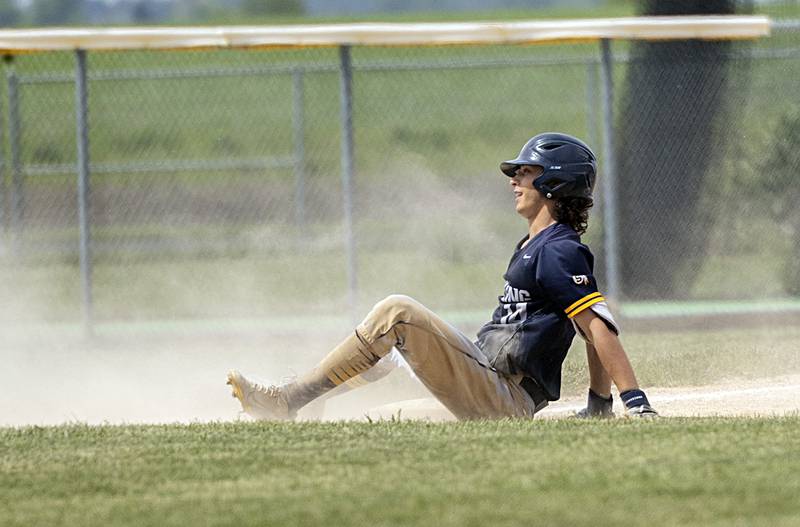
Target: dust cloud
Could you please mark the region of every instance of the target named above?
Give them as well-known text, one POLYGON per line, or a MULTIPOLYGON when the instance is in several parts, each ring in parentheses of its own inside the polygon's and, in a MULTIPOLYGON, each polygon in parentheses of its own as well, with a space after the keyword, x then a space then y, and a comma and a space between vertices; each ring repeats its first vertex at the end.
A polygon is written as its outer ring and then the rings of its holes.
MULTIPOLYGON (((0 399, 0 426, 44 425, 74 422, 94 424, 155 423, 187 423, 246 419, 225 383, 225 374, 229 368, 237 368, 264 381, 279 381, 286 376, 309 368, 347 333, 343 331, 314 334, 269 334, 247 338, 227 336, 133 337, 119 340, 99 339, 89 344, 74 336, 53 340, 41 336, 23 341, 6 340, 0 348, 0 361, 3 365, 3 395, 0 399)), ((652 403, 665 415, 778 415, 796 413, 800 407, 800 376, 784 375, 763 379, 728 379, 695 386, 647 387, 652 403)), ((447 421, 450 417, 421 384, 399 368, 387 377, 367 386, 327 400, 323 405, 312 404, 301 412, 300 418, 312 420, 418 418, 447 421)), ((583 406, 583 389, 565 389, 564 397, 544 411, 543 417, 563 417, 583 406)))
MULTIPOLYGON (((279 382, 311 367, 350 332, 352 326, 341 313, 344 291, 335 291, 332 296, 312 298, 312 303, 338 306, 338 313, 313 304, 307 313, 281 309, 286 296, 303 296, 316 286, 312 270, 265 282, 259 274, 258 263, 271 255, 319 254, 323 266, 327 250, 341 251, 342 236, 337 223, 332 230, 309 230, 301 247, 270 224, 241 237, 253 245, 252 250, 238 250, 236 264, 252 261, 253 265, 236 267, 236 277, 221 273, 216 280, 236 279, 229 284, 215 284, 227 297, 218 299, 192 276, 194 260, 182 258, 167 263, 180 271, 164 282, 171 294, 162 319, 147 320, 124 295, 134 291, 130 284, 119 284, 120 298, 111 300, 106 288, 98 306, 96 335, 85 339, 80 321, 80 291, 77 264, 63 261, 11 262, 0 296, 0 364, 5 381, 0 402, 0 427, 70 423, 152 423, 226 421, 242 418, 240 408, 225 382, 226 371, 234 368, 267 383, 279 382), (187 321, 185 312, 174 318, 171 306, 197 306, 195 318, 187 321), (257 291, 275 284, 276 290, 257 291), (188 264, 181 277, 181 262, 188 264)), ((371 183, 368 174, 358 193, 358 234, 362 292, 358 311, 362 315, 383 296, 394 292, 426 291, 428 282, 419 279, 418 259, 432 256, 442 267, 480 256, 481 252, 512 245, 519 232, 502 237, 485 215, 474 215, 474 205, 499 198, 513 206, 503 178, 468 188, 436 176, 418 159, 408 155, 385 169, 380 180, 397 182, 390 185, 371 183)), ((302 418, 362 418, 369 408, 399 400, 430 396, 426 389, 401 369, 379 382, 301 411, 302 418)), ((440 302, 453 307, 453 299, 473 297, 468 286, 440 302)), ((137 280, 135 270, 142 261, 120 259, 112 264, 131 266, 130 282, 137 280)), ((479 307, 489 316, 496 293, 493 288, 479 307)), ((117 286, 105 277, 95 283, 97 289, 117 286)), ((462 329, 474 333, 479 321, 462 329)), ((435 307, 438 297, 423 298, 435 307)))
MULTIPOLYGON (((140 343, 137 347, 130 344, 87 349, 73 346, 54 346, 50 348, 0 351, 4 372, 3 396, 0 400, 0 426, 45 425, 75 422, 92 424, 175 423, 246 420, 225 382, 225 372, 233 366, 266 379, 278 380, 286 374, 286 365, 271 362, 266 348, 284 340, 279 337, 259 342, 231 344, 227 339, 201 343, 140 343)), ((780 415, 797 413, 799 408, 800 376, 794 375, 752 381, 734 381, 701 386, 661 388, 647 387, 651 401, 665 416, 726 415, 780 415)), ((380 381, 326 401, 322 407, 313 403, 299 415, 301 419, 352 420, 401 418, 410 419, 448 420, 452 417, 421 385, 400 369, 380 381)), ((568 416, 583 405, 583 397, 578 394, 568 394, 560 401, 553 404, 540 416, 554 418, 568 416)), ((325 343, 299 339, 294 344, 321 345, 325 343)), ((307 360, 297 360, 297 368, 309 365, 307 360)), ((617 413, 621 410, 616 398, 617 413)))
MULTIPOLYGON (((77 309, 77 268, 49 277, 47 264, 23 272, 24 280, 3 279, 0 294, 0 367, 4 381, 0 403, 0 427, 69 423, 156 423, 226 421, 244 418, 225 381, 225 373, 233 367, 267 382, 276 382, 309 368, 351 331, 351 324, 326 321, 325 316, 314 313, 281 313, 284 292, 261 291, 254 296, 252 289, 266 286, 256 276, 242 277, 227 291, 239 310, 218 303, 216 312, 203 312, 189 325, 172 324, 168 330, 156 329, 160 322, 174 322, 167 311, 163 319, 139 326, 135 316, 125 317, 125 298, 120 298, 112 320, 101 321, 96 338, 87 341, 82 334, 77 309), (235 320, 251 309, 255 313, 245 331, 235 320), (71 298, 69 305, 56 305, 65 298, 71 298)), ((378 184, 365 173, 358 191, 358 236, 362 295, 358 312, 363 315, 373 303, 389 293, 408 293, 437 311, 483 313, 454 324, 471 336, 489 315, 502 286, 502 273, 513 245, 526 229, 516 216, 504 179, 493 179, 492 173, 476 178, 448 178, 433 173, 418 156, 405 155, 383 171, 378 184), (454 279, 450 274, 490 260, 490 265, 454 279)), ((758 372, 751 372, 745 381, 710 375, 708 382, 691 386, 647 387, 654 403, 665 415, 778 414, 798 411, 799 377, 765 372, 766 380, 758 380, 758 372)), ((300 416, 306 419, 420 418, 447 419, 448 415, 418 382, 401 369, 376 383, 307 408, 300 416)), ((581 351, 572 350, 573 378, 566 380, 564 399, 550 406, 544 416, 560 417, 581 406, 585 380, 581 351)), ((186 295, 186 305, 202 299, 202 290, 187 277, 185 289, 173 288, 171 295, 186 295)), ((283 253, 292 250, 275 229, 267 228, 252 243, 275 237, 270 246, 283 253)), ((310 234, 307 245, 336 246, 330 233, 310 234)), ((311 268, 307 280, 297 282, 294 292, 301 296, 316 285, 311 268)), ((664 337, 655 332, 637 337, 641 349, 664 337)), ((342 297, 328 297, 312 301, 342 306, 342 297)), ((635 323, 625 329, 636 335, 635 323)), ((252 256, 247 251, 239 257, 246 260, 252 256)), ((215 307, 214 298, 203 303, 215 307)))
MULTIPOLYGON (((76 338, 62 339, 59 343, 39 338, 33 346, 17 342, 16 346, 3 345, 0 354, 5 381, 0 406, 0 426, 42 425, 74 422, 94 424, 201 422, 246 419, 225 381, 226 371, 234 367, 263 382, 278 382, 308 368, 344 335, 270 335, 247 339, 220 336, 197 339, 192 337, 134 338, 113 342, 106 339, 87 344, 76 338)), ((342 418, 362 418, 369 408, 399 399, 429 396, 426 390, 401 369, 377 383, 330 400, 324 405, 313 405, 301 413, 301 418, 318 419, 328 415, 337 415, 342 418)))

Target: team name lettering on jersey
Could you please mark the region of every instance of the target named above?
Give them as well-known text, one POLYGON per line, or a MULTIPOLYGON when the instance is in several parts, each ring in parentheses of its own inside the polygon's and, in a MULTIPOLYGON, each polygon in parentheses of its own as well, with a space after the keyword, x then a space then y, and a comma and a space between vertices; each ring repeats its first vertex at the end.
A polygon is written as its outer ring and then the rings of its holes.
POLYGON ((500 299, 506 314, 502 316, 500 322, 504 324, 525 320, 527 317, 527 304, 531 299, 531 294, 527 290, 515 288, 506 282, 504 288, 504 294, 500 299))
POLYGON ((514 288, 507 281, 504 286, 504 294, 500 300, 505 303, 514 302, 526 302, 531 300, 531 294, 527 290, 514 288))

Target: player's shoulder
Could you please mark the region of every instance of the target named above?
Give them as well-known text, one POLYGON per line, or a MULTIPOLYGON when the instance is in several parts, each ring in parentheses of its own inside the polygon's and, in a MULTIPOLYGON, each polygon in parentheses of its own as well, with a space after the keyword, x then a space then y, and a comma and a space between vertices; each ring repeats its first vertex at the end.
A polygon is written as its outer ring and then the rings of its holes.
POLYGON ((590 248, 582 243, 581 239, 574 229, 568 225, 559 223, 554 228, 542 245, 542 251, 546 253, 553 253, 564 254, 579 253, 583 254, 587 253, 591 254, 590 248))
POLYGON ((588 264, 589 269, 593 267, 594 261, 594 256, 588 246, 582 243, 579 235, 568 225, 559 225, 542 245, 538 255, 538 265, 544 269, 558 269, 565 266, 572 267, 582 267, 588 264))

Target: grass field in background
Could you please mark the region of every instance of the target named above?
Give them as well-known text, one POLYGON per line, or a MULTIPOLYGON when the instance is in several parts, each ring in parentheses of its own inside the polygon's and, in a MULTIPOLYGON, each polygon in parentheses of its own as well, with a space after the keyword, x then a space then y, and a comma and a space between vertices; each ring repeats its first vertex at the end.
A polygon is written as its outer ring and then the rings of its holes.
MULTIPOLYGON (((556 129, 592 139, 599 151, 600 134, 590 128, 590 110, 599 115, 599 95, 586 101, 587 66, 558 64, 561 59, 599 56, 596 43, 530 46, 452 46, 432 48, 354 48, 354 64, 387 62, 451 64, 479 60, 534 58, 555 62, 535 67, 356 72, 354 82, 356 181, 356 235, 358 240, 362 309, 388 292, 406 292, 440 308, 466 309, 483 306, 498 294, 500 276, 519 231, 513 211, 468 202, 485 190, 474 182, 497 175, 497 161, 515 154, 521 142, 534 131, 556 129), (442 199, 424 201, 415 207, 414 193, 442 199), (453 196, 462 202, 452 209, 453 196)), ((309 225, 316 229, 313 243, 323 242, 329 252, 312 254, 300 247, 282 246, 282 235, 299 235, 285 225, 292 220, 293 170, 93 175, 95 236, 109 251, 96 251, 96 297, 99 317, 160 318, 217 315, 272 315, 276 309, 330 311, 341 307, 346 296, 341 211, 338 73, 307 74, 305 95, 309 225), (178 250, 184 240, 206 244, 208 251, 185 256, 178 250), (138 240, 161 242, 160 251, 137 253, 138 240), (236 217, 243 208, 263 229, 236 217)), ((94 162, 226 159, 292 154, 290 75, 268 76, 90 81, 91 154, 94 162)), ((773 95, 800 93, 800 66, 795 59, 754 60, 750 90, 737 93, 738 134, 749 139, 739 167, 722 163, 708 197, 714 242, 700 275, 680 284, 678 296, 704 300, 748 297, 769 298, 784 295, 782 267, 793 258, 791 241, 768 213, 747 213, 748 223, 732 226, 729 219, 760 198, 761 184, 749 189, 717 182, 761 177, 763 153, 771 151, 776 121, 795 104, 792 98, 773 95)), ((18 296, 0 298, 0 310, 43 312, 46 320, 74 320, 80 309, 74 174, 26 178, 24 242, 65 247, 67 257, 30 254, 31 260, 6 258, 14 235, 0 231, 0 282, 8 292, 30 283, 18 296)), ((89 53, 91 72, 172 71, 297 64, 338 66, 337 50, 312 48, 303 50, 89 53)), ((23 163, 75 164, 74 90, 68 76, 65 81, 20 86, 23 163)), ((68 52, 17 57, 13 66, 20 75, 72 74, 74 57, 68 52)), ((457 14, 452 19, 576 16, 567 11, 457 14)), ((630 2, 608 2, 586 16, 633 14, 630 2)), ((761 41, 759 47, 795 45, 797 33, 782 33, 761 41)), ((599 256, 600 213, 596 210, 587 240, 599 256)), ((618 64, 614 73, 618 102, 624 95, 625 65, 618 64)), ((446 19, 452 16, 429 13, 400 16, 398 20, 446 19)), ((12 176, 6 169, 3 193, 7 199, 12 176)), ((627 43, 614 43, 615 54, 627 50, 627 43)), ((6 101, 5 86, 0 82, 0 97, 6 101)))
MULTIPOLYGON (((306 317, 338 315, 346 306, 346 266, 342 255, 333 253, 259 256, 157 259, 133 262, 121 260, 97 264, 94 271, 94 301, 98 320, 132 321, 219 318, 282 318, 301 311, 306 317)), ((476 261, 455 264, 440 254, 407 254, 397 250, 365 255, 359 259, 359 312, 363 313, 381 298, 393 293, 407 294, 438 310, 448 311, 483 310, 489 315, 502 291, 502 273, 508 261, 502 252, 476 261)), ((50 264, 21 267, 1 267, 0 285, 7 294, 0 297, 0 314, 7 314, 7 320, 73 322, 79 320, 81 298, 80 273, 77 264, 50 264)), ((750 257, 711 262, 698 287, 691 292, 699 298, 743 298, 742 290, 731 292, 712 272, 721 269, 728 279, 742 275, 741 283, 757 289, 744 289, 751 297, 765 300, 783 298, 780 285, 770 273, 780 264, 771 259, 766 266, 750 257), (749 272, 750 265, 759 266, 765 274, 760 277, 749 272), (730 271, 732 262, 742 263, 735 273, 730 271)), ((713 313, 713 299, 702 302, 713 313)), ((669 292, 665 292, 664 302, 669 302, 669 292)))
MULTIPOLYGON (((353 48, 355 154, 360 178, 372 179, 389 158, 405 153, 422 156, 433 172, 451 168, 451 177, 472 176, 485 166, 493 169, 499 148, 517 143, 531 134, 531 127, 564 131, 598 142, 600 130, 589 130, 587 113, 592 112, 599 123, 599 89, 592 104, 586 101, 587 65, 558 63, 570 59, 599 60, 599 47, 594 43, 555 45, 523 45, 374 48, 353 48), (444 66, 477 61, 502 61, 515 59, 553 61, 548 65, 426 70, 358 71, 361 64, 440 64, 444 66)), ((212 159, 292 154, 292 79, 290 73, 273 75, 92 81, 90 95, 92 162, 110 162, 173 159, 212 159)), ((151 51, 93 53, 89 57, 90 73, 157 71, 164 73, 294 65, 301 67, 328 66, 332 71, 305 75, 305 149, 309 168, 335 181, 339 173, 339 138, 338 55, 335 47, 293 50, 151 51)), ((22 159, 24 163, 75 163, 73 88, 69 82, 21 85, 22 159)), ((797 85, 797 60, 754 61, 753 94, 747 109, 759 118, 743 118, 737 124, 747 136, 769 129, 791 104, 790 98, 780 104, 773 98, 759 97, 763 92, 793 94, 797 85)), ((67 52, 16 57, 14 67, 20 75, 58 73, 72 75, 74 58, 67 52)), ((624 97, 625 64, 618 64, 614 71, 617 101, 624 97)), ((759 41, 766 49, 788 37, 787 45, 796 45, 797 35, 791 32, 759 41)), ((614 53, 625 54, 628 42, 614 42, 614 53)), ((271 178, 290 175, 290 171, 268 171, 271 178)))
POLYGON ((418 422, 265 424, 256 423, 99 427, 76 425, 42 428, 0 429, 0 517, 4 526, 53 525, 113 526, 216 525, 411 525, 480 526, 489 525, 658 526, 794 526, 800 522, 800 461, 797 434, 800 417, 765 419, 664 419, 653 422, 504 421, 431 424, 418 422))
MULTIPOLYGON (((434 169, 452 167, 472 175, 482 164, 497 157, 496 145, 513 144, 529 134, 532 117, 550 129, 560 129, 586 137, 585 65, 556 65, 540 67, 479 68, 415 71, 356 72, 354 80, 354 122, 357 164, 362 178, 366 178, 389 157, 406 152, 424 156, 434 169), (539 99, 550 103, 534 105, 519 93, 535 88, 539 99)), ((292 154, 292 75, 274 75, 91 82, 90 100, 92 161, 97 162, 173 159, 212 159, 292 154)), ((339 171, 338 50, 324 48, 294 51, 109 52, 89 55, 90 73, 108 71, 228 70, 234 68, 286 65, 333 67, 330 73, 311 73, 305 76, 305 147, 308 167, 336 181, 339 171)), ((22 157, 24 163, 69 163, 75 160, 73 88, 70 83, 21 85, 22 157)), ((558 46, 467 46, 440 48, 357 48, 352 51, 355 67, 364 62, 438 63, 446 65, 469 60, 557 59, 579 56, 597 59, 597 45, 573 44, 558 46)), ((64 52, 16 58, 15 68, 19 74, 72 73, 74 58, 64 52)), ((272 178, 290 171, 270 171, 272 178)))
MULTIPOLYGON (((673 387, 698 386, 740 380, 755 380, 800 372, 800 327, 759 327, 697 331, 630 332, 623 327, 621 340, 635 368, 638 380, 645 386, 673 387)), ((576 339, 564 365, 563 380, 565 392, 572 394, 582 393, 588 381, 584 344, 576 339)))

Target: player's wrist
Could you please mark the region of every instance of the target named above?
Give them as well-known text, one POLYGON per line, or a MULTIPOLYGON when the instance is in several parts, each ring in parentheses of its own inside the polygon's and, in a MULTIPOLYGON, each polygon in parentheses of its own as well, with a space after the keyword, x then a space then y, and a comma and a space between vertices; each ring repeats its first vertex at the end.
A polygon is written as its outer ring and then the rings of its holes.
POLYGON ((624 403, 627 415, 633 417, 657 417, 658 413, 652 408, 646 395, 641 389, 634 389, 621 392, 620 397, 624 403))
POLYGON ((644 405, 649 405, 649 401, 644 391, 637 388, 635 389, 626 390, 620 392, 620 396, 627 410, 644 405))

